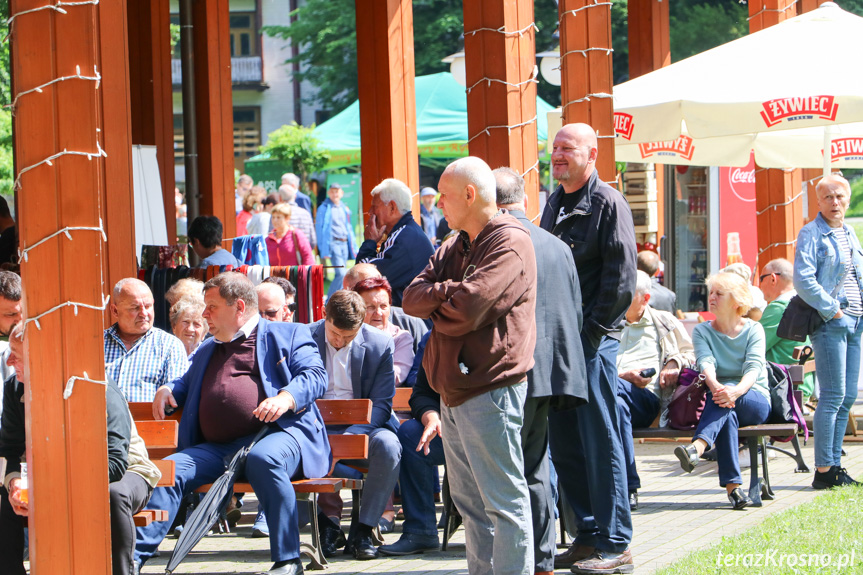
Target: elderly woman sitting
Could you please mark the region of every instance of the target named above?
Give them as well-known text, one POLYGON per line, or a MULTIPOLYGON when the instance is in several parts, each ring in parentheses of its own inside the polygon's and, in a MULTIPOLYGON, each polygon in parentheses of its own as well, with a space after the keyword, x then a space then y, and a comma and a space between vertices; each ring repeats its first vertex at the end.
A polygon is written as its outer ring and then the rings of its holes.
POLYGON ((379 277, 365 279, 359 282, 352 289, 361 295, 366 305, 366 314, 364 322, 387 333, 394 339, 395 351, 393 355, 396 386, 402 385, 411 369, 414 359, 413 338, 410 332, 402 329, 390 322, 390 317, 392 301, 392 289, 386 278, 379 277))
POLYGON ((190 359, 197 348, 208 332, 207 323, 202 316, 205 307, 203 296, 199 293, 181 296, 171 308, 170 313, 170 321, 173 334, 182 342, 190 359))
POLYGON ((738 427, 765 423, 771 410, 765 358, 765 333, 760 324, 745 317, 753 302, 751 293, 745 281, 738 275, 720 272, 708 278, 708 306, 717 319, 696 326, 692 336, 697 365, 705 376, 708 389, 705 407, 691 444, 677 447, 674 452, 678 458, 684 471, 691 472, 706 449, 715 444, 717 453, 720 485, 724 486, 734 509, 742 509, 752 502, 740 488, 742 481, 738 458, 738 427))

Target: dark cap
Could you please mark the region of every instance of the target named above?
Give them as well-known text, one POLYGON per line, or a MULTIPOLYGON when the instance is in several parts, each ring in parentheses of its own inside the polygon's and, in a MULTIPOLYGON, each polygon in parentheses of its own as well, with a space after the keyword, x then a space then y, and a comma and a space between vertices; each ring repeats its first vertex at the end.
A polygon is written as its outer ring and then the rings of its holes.
POLYGON ((332 188, 338 189, 342 189, 342 187, 339 183, 335 182, 329 184, 328 189, 334 189, 332 188))

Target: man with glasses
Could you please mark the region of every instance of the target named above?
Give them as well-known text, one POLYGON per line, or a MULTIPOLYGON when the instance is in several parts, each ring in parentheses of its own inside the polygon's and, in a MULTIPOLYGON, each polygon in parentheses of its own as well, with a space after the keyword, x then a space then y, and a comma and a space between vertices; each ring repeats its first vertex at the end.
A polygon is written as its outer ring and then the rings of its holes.
MULTIPOLYGON (((808 337, 804 344, 782 338, 777 335, 778 325, 790 301, 797 293, 793 286, 793 266, 791 262, 782 258, 777 258, 767 263, 762 269, 762 273, 759 277, 759 285, 765 298, 768 303, 760 320, 766 334, 766 345, 765 356, 768 361, 786 365, 794 363, 793 354, 794 348, 799 345, 809 345, 808 337)), ((805 375, 803 384, 799 388, 803 393, 804 398, 812 395, 814 388, 814 374, 810 373, 805 375)))
POLYGON ((258 307, 259 315, 271 321, 280 322, 291 322, 293 317, 293 295, 289 299, 285 291, 281 286, 274 282, 263 282, 257 286, 256 290, 258 297, 258 307))

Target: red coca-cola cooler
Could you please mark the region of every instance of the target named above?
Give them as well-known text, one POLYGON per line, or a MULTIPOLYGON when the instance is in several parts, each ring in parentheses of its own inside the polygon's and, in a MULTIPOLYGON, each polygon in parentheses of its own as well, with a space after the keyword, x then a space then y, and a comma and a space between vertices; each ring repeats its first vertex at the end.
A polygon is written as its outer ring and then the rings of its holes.
POLYGON ((754 160, 748 166, 737 168, 690 166, 665 166, 665 236, 662 241, 661 253, 665 266, 665 285, 677 294, 677 308, 684 312, 701 312, 707 310, 707 297, 706 278, 729 263, 728 233, 736 232, 739 236, 740 254, 731 259, 741 259, 751 267, 755 266, 757 250, 757 230, 755 218, 754 160))

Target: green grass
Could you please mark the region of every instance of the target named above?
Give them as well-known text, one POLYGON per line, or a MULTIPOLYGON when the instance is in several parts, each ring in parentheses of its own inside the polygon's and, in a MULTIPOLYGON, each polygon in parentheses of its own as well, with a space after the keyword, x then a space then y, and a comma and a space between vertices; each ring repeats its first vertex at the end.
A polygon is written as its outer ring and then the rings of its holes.
POLYGON ((863 221, 858 221, 856 220, 848 222, 855 231, 858 239, 863 238, 863 225, 863 221))
MULTIPOLYGON (((725 537, 714 546, 694 552, 672 565, 658 571, 655 575, 678 575, 711 574, 721 575, 858 574, 863 572, 863 487, 847 487, 827 492, 806 503, 771 516, 758 526, 734 537, 725 537), (822 566, 822 559, 828 556, 834 563, 822 566), (843 559, 848 565, 843 568, 836 564, 843 559), (760 555, 761 564, 755 563, 760 555), (797 559, 795 566, 789 564, 797 559), (766 559, 772 555, 772 562, 766 559)), ((693 547, 699 546, 700 541, 690 541, 693 547)))

